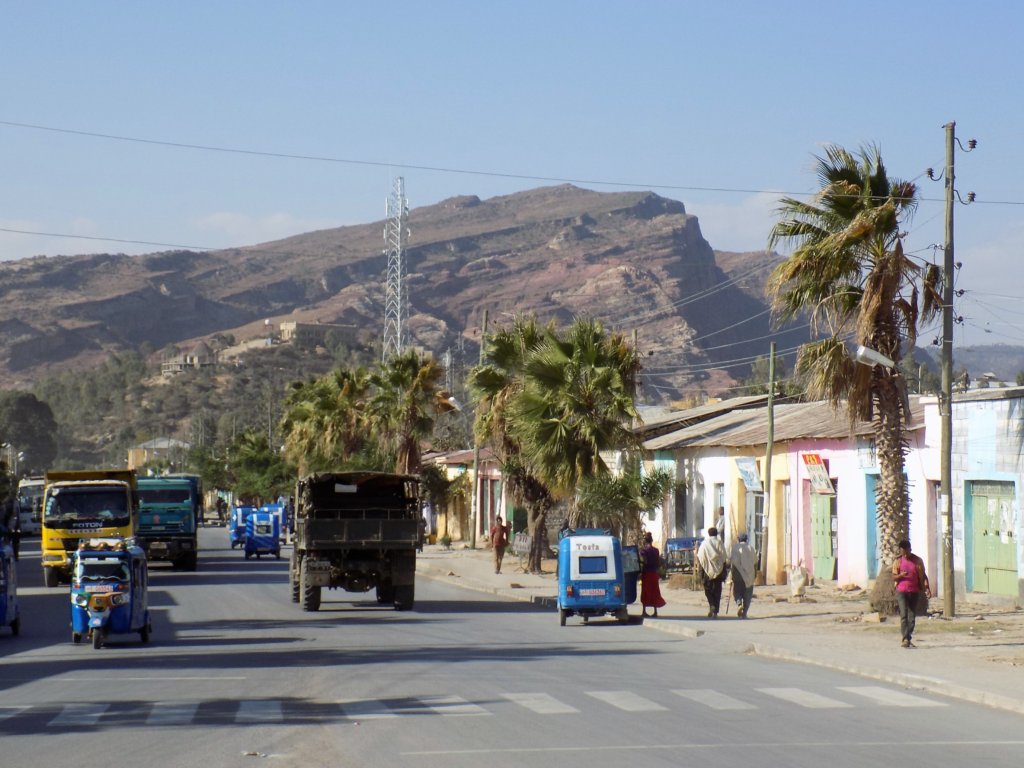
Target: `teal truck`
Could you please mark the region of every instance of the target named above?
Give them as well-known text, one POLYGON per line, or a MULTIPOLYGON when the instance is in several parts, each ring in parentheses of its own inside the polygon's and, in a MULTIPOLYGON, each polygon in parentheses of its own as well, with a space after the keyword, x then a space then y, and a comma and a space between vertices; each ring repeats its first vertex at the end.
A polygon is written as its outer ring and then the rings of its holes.
POLYGON ((186 477, 146 477, 138 479, 139 515, 137 539, 150 561, 170 561, 175 568, 196 571, 198 555, 197 541, 195 485, 186 477))

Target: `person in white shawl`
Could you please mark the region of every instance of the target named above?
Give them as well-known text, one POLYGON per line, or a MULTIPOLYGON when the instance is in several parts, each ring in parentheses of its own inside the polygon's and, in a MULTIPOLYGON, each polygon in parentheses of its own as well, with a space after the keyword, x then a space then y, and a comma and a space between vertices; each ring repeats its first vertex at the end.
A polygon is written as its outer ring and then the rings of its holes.
POLYGON ((757 556, 755 550, 748 542, 748 537, 747 533, 741 533, 732 548, 729 560, 730 561, 733 586, 733 596, 737 605, 739 618, 744 618, 748 617, 750 605, 752 600, 757 556))
POLYGON ((703 574, 705 594, 709 605, 708 618, 718 618, 723 584, 727 574, 727 558, 724 544, 718 536, 718 530, 714 527, 710 527, 697 552, 697 558, 703 574))

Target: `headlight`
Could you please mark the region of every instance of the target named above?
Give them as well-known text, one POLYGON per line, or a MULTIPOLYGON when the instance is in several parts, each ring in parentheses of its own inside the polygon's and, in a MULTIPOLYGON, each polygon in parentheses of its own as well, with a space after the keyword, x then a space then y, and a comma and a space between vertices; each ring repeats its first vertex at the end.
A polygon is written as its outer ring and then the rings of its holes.
POLYGON ((75 605, 84 607, 89 603, 89 599, 88 595, 76 593, 72 595, 72 601, 75 605))
POLYGON ((110 601, 112 606, 118 606, 123 605, 128 603, 128 595, 123 593, 113 593, 110 597, 110 601))

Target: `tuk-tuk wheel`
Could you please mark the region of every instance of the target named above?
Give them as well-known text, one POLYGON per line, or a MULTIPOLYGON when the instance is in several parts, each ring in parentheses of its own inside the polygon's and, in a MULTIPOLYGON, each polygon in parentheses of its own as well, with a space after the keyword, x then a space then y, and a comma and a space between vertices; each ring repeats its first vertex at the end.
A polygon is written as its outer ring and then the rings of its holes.
POLYGON ((99 649, 102 647, 104 638, 103 637, 103 633, 97 630, 93 630, 92 635, 92 645, 94 649, 99 649))
POLYGON ((622 608, 617 611, 617 618, 620 623, 624 624, 628 623, 629 619, 628 609, 622 608))
POLYGON ((148 643, 149 641, 151 629, 150 625, 148 623, 140 629, 140 638, 142 643, 148 643))
POLYGON ((20 614, 17 614, 10 625, 13 636, 18 636, 20 632, 20 614))
POLYGON ((83 636, 79 633, 73 632, 72 635, 72 644, 80 644, 83 636))
POLYGON ((567 613, 566 609, 560 607, 559 612, 559 616, 560 626, 566 626, 567 613))
POLYGON ((584 624, 588 624, 589 618, 589 616, 585 615, 583 617, 583 622, 584 624))
POLYGON ((244 555, 245 559, 247 560, 251 559, 252 553, 248 551, 246 551, 244 555))

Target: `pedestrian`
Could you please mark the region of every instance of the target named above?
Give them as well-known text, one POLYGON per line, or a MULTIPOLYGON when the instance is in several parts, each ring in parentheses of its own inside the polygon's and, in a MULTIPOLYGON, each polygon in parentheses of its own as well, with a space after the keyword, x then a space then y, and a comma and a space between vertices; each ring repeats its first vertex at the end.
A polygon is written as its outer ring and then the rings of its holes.
POLYGON ((724 507, 719 506, 717 510, 715 524, 715 528, 719 537, 724 543, 726 538, 726 520, 724 507))
POLYGON ((741 618, 747 618, 753 595, 756 563, 756 553, 754 549, 748 542, 748 533, 741 533, 733 546, 729 557, 733 587, 733 597, 738 608, 737 615, 741 618))
POLYGON ((653 535, 648 531, 643 538, 644 546, 639 550, 641 570, 641 602, 643 609, 642 615, 646 618, 648 607, 653 608, 653 617, 658 618, 658 608, 663 607, 666 603, 660 592, 660 552, 653 544, 653 535))
POLYGON ((502 562, 505 550, 508 544, 508 527, 504 525, 501 516, 496 516, 494 525, 491 526, 489 536, 493 552, 495 568, 495 573, 500 575, 502 562))
POLYGON ((931 596, 931 590, 922 559, 911 552, 911 543, 905 539, 899 542, 900 555, 892 564, 892 572, 896 585, 896 594, 899 610, 902 641, 901 645, 905 648, 914 648, 912 637, 915 627, 917 613, 922 592, 928 600, 931 596))
POLYGON ((717 528, 710 527, 698 550, 697 557, 703 574, 705 595, 709 605, 708 618, 717 618, 719 613, 723 582, 726 578, 727 568, 727 560, 724 543, 719 537, 717 528))
POLYGON ((418 520, 418 533, 416 550, 419 552, 423 552, 427 528, 427 522, 424 516, 421 515, 418 520))

